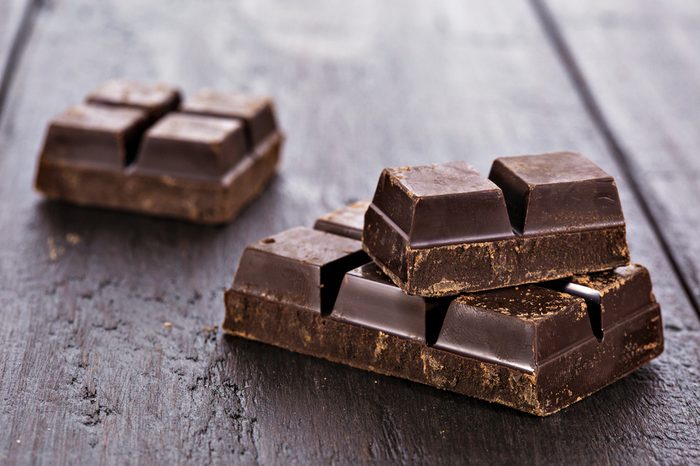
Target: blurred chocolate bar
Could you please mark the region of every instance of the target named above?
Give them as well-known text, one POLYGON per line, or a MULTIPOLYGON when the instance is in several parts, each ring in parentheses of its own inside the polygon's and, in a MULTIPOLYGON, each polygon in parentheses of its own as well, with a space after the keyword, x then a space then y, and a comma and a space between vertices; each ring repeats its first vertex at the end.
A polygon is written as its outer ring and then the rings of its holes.
POLYGON ((181 93, 174 87, 161 84, 152 85, 113 79, 87 95, 85 103, 73 106, 50 122, 41 155, 36 180, 36 188, 49 198, 85 205, 119 209, 210 224, 228 222, 261 192, 276 173, 284 137, 277 125, 273 105, 269 99, 239 94, 204 91, 181 103, 181 93))

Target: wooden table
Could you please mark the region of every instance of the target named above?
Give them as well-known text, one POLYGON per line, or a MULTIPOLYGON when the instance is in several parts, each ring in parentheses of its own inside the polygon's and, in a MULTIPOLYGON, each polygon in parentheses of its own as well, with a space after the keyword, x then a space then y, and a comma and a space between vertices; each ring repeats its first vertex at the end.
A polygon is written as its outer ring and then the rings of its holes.
POLYGON ((252 463, 285 464, 377 462, 430 463, 688 464, 700 462, 700 243, 697 238, 700 221, 700 3, 696 1, 607 0, 398 1, 282 1, 0 0, 0 299, 0 463, 252 463), (485 172, 494 156, 560 150, 579 150, 617 177, 628 223, 633 259, 650 267, 657 297, 662 304, 667 348, 661 358, 618 383, 556 415, 544 419, 396 379, 383 377, 222 335, 223 291, 231 282, 241 250, 248 242, 295 225, 309 225, 322 213, 371 194, 382 166, 466 159, 485 172), (115 76, 180 83, 189 93, 203 86, 272 94, 288 137, 282 171, 269 190, 230 227, 215 228, 43 202, 31 187, 46 122, 103 80, 115 76))

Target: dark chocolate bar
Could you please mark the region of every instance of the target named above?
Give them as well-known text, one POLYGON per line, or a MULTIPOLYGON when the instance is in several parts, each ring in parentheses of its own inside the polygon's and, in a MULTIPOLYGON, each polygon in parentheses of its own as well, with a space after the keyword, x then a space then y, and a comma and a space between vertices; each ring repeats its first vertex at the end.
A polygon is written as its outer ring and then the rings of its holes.
POLYGON ((382 173, 372 202, 366 214, 362 246, 388 276, 407 293, 431 298, 548 280, 608 269, 627 264, 629 260, 624 219, 614 179, 581 155, 570 153, 553 153, 541 155, 499 158, 494 162, 489 179, 482 178, 473 168, 463 162, 385 169, 382 173))
MULTIPOLYGON (((210 224, 228 222, 261 192, 276 172, 284 136, 277 126, 270 99, 224 93, 208 94, 207 104, 195 104, 196 112, 180 107, 181 93, 173 87, 159 84, 149 85, 113 79, 87 96, 86 103, 74 106, 50 122, 41 155, 36 180, 36 188, 48 197, 78 204, 120 209, 210 224)), ((201 102, 196 95, 193 102, 201 102)))
MULTIPOLYGON (((540 416, 549 415, 576 402, 642 366, 664 351, 660 309, 652 294, 649 274, 643 266, 633 265, 568 279, 441 298, 426 298, 404 293, 373 263, 357 264, 368 259, 359 252, 360 242, 329 233, 298 228, 265 239, 245 249, 233 285, 226 293, 226 317, 222 328, 228 333, 382 374, 399 377, 511 407, 540 416)), ((332 223, 318 222, 321 228, 353 234, 358 220, 350 212, 362 217, 361 209, 348 209, 332 223)))

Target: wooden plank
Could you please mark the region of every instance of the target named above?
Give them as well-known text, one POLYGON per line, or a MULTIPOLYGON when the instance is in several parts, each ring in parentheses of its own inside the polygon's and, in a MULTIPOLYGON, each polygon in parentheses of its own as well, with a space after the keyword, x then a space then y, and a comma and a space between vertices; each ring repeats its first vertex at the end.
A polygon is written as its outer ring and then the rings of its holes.
POLYGON ((30 4, 32 0, 3 0, 0 4, 0 70, 4 70, 6 64, 8 60, 22 24, 22 21, 25 14, 25 10, 30 4))
POLYGON ((625 0, 616 2, 595 1, 582 4, 554 1, 549 3, 564 40, 572 51, 572 56, 600 113, 598 120, 609 132, 620 158, 637 181, 638 187, 656 221, 658 230, 673 258, 688 291, 692 296, 696 310, 700 313, 700 246, 696 240, 696 232, 700 226, 700 210, 696 207, 700 195, 700 158, 696 155, 700 142, 700 89, 697 84, 700 79, 700 28, 700 3, 684 0, 662 2, 625 0))
POLYGON ((583 151, 616 176, 621 172, 575 94, 526 2, 369 2, 315 1, 300 10, 287 2, 188 3, 78 0, 58 3, 40 15, 0 128, 0 321, 0 462, 284 463, 355 462, 511 463, 528 461, 544 463, 686 463, 699 460, 698 407, 700 340, 699 324, 625 179, 619 179, 634 258, 650 267, 664 315, 668 347, 664 355, 648 367, 553 417, 540 420, 511 410, 391 378, 385 378, 223 335, 214 328, 223 318, 222 290, 231 282, 241 250, 249 242, 291 226, 310 225, 317 216, 348 201, 369 196, 383 166, 465 158, 485 172, 493 156, 567 148, 583 151), (283 172, 267 192, 232 225, 219 229, 41 202, 30 188, 45 121, 104 79, 114 75, 179 82, 190 92, 198 87, 235 88, 274 94, 288 138, 283 172))
POLYGON ((7 90, 7 83, 11 76, 16 63, 16 58, 22 46, 26 39, 26 30, 28 27, 28 18, 32 4, 32 0, 3 0, 0 3, 0 116, 3 108, 3 103, 7 90))

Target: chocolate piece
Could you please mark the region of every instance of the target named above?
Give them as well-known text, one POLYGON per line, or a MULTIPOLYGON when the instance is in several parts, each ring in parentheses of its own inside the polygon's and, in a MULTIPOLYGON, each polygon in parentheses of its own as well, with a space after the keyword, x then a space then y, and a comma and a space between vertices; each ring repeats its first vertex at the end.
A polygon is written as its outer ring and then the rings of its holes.
POLYGON ((99 167, 114 170, 121 170, 133 160, 140 137, 145 128, 145 112, 133 109, 110 109, 92 105, 75 105, 54 119, 49 127, 41 156, 43 160, 63 160, 83 166, 99 167))
POLYGON ((367 257, 362 251, 360 241, 306 228, 299 227, 262 240, 247 247, 243 254, 234 282, 236 287, 248 293, 295 304, 316 312, 330 313, 342 279, 346 272, 368 261, 367 257))
MULTIPOLYGON (((438 337, 433 347, 423 319, 440 308, 428 309, 429 300, 403 294, 371 264, 348 272, 344 278, 332 314, 327 317, 318 311, 317 278, 305 283, 307 275, 295 265, 287 273, 277 273, 286 254, 294 265, 299 263, 297 250, 290 243, 303 240, 301 257, 324 256, 326 247, 316 238, 307 239, 308 229, 295 233, 285 233, 285 247, 277 250, 275 260, 242 258, 233 286, 226 293, 226 316, 223 326, 225 332, 379 373, 400 377, 505 405, 540 416, 549 415, 591 394, 645 364, 663 351, 663 338, 660 311, 650 292, 649 275, 643 267, 636 265, 572 279, 580 293, 589 297, 599 296, 609 319, 604 338, 600 339, 594 334, 588 311, 589 303, 581 297, 534 285, 463 295, 451 301, 442 325, 439 313, 436 317, 438 337), (244 281, 238 277, 261 277, 244 281)), ((327 238, 333 235, 317 232, 327 238)))
POLYGON ((524 234, 563 231, 570 231, 576 229, 606 228, 624 225, 624 219, 614 179, 590 161, 579 154, 563 152, 529 156, 502 157, 494 161, 489 178, 502 189, 505 197, 513 228, 524 234))
POLYGON ((231 169, 246 153, 245 142, 241 123, 237 120, 173 113, 162 118, 146 133, 141 151, 134 169, 134 173, 145 173, 186 177, 219 178, 231 169))
POLYGON ((485 361, 531 372, 553 357, 575 344, 594 337, 588 317, 586 302, 581 298, 532 285, 462 295, 454 299, 448 309, 435 347, 485 361))
POLYGON ((400 336, 419 340, 430 343, 434 342, 441 324, 448 302, 441 300, 408 295, 395 286, 376 264, 370 263, 345 273, 331 317, 337 320, 367 327, 400 336))
POLYGON ((182 219, 200 223, 217 224, 232 220, 241 209, 261 193, 276 172, 284 136, 279 130, 270 131, 254 147, 246 148, 243 124, 239 119, 176 113, 163 114, 177 108, 180 94, 174 88, 160 85, 151 86, 119 81, 106 84, 89 96, 88 100, 93 103, 75 106, 51 122, 41 155, 36 180, 36 188, 50 198, 64 200, 78 204, 112 208, 182 219))
POLYGON ((249 147, 259 144, 266 137, 277 130, 277 125, 271 100, 267 98, 256 97, 235 93, 218 92, 204 89, 185 101, 182 107, 183 112, 205 115, 242 119, 245 123, 245 129, 249 147))
POLYGON ((464 162, 451 162, 442 164, 384 169, 381 175, 371 207, 388 222, 392 223, 404 233, 408 244, 414 248, 429 247, 433 245, 494 240, 513 236, 503 196, 499 188, 490 181, 481 177, 474 168, 464 162))
MULTIPOLYGON (((550 179, 556 186, 539 189, 543 194, 528 203, 529 209, 545 209, 549 205, 542 200, 554 191, 560 202, 546 229, 542 219, 538 228, 531 228, 521 234, 511 228, 503 194, 495 184, 478 176, 468 165, 459 162, 383 170, 373 200, 366 214, 362 246, 389 277, 407 293, 430 297, 437 297, 554 279, 584 273, 609 269, 629 262, 625 228, 614 184, 609 176, 590 181, 583 177, 599 176, 587 163, 582 171, 578 165, 579 159, 568 154, 548 154, 544 159, 534 156, 519 158, 518 166, 526 165, 528 161, 554 160, 553 168, 540 175, 537 182, 545 185, 543 180, 550 179), (580 200, 586 207, 569 207, 580 200), (611 204, 615 204, 619 215, 613 216, 611 204), (569 209, 576 210, 569 216, 560 213, 569 209), (566 225, 555 231, 551 225, 566 225), (585 203, 583 193, 591 194, 585 203)), ((507 192, 508 204, 515 204, 513 190, 507 192)), ((546 212, 540 212, 532 218, 548 219, 546 212)))
POLYGON ((359 201, 322 216, 314 223, 314 229, 328 232, 360 240, 362 236, 362 232, 364 224, 364 217, 370 202, 368 201, 359 201))
POLYGON ((169 112, 174 111, 178 108, 181 98, 179 90, 174 87, 163 84, 146 84, 120 79, 115 79, 104 83, 86 97, 86 102, 121 107, 130 107, 142 110, 147 113, 147 119, 151 123, 169 112))
POLYGON ((588 304, 588 309, 594 333, 600 339, 604 338, 605 331, 626 316, 625 309, 629 312, 648 303, 654 301, 651 288, 651 281, 648 271, 643 267, 632 264, 625 267, 619 267, 613 271, 607 271, 586 275, 578 275, 573 278, 542 284, 551 288, 584 298, 588 304), (623 292, 618 286, 621 275, 626 279, 628 289, 635 289, 634 293, 627 291, 623 292))

